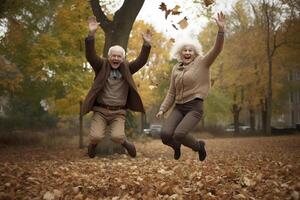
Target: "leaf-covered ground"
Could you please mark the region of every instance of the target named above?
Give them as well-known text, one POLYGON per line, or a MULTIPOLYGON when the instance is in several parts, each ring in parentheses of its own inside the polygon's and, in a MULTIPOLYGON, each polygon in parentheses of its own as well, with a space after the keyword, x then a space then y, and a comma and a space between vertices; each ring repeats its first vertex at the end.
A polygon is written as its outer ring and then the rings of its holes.
POLYGON ((90 159, 86 156, 86 149, 81 150, 74 148, 61 147, 56 149, 21 147, 0 147, 0 199, 73 199, 77 200, 100 199, 203 199, 299 199, 300 187, 300 135, 293 136, 219 139, 207 139, 206 144, 208 155, 207 160, 200 162, 197 154, 186 148, 182 149, 182 156, 179 161, 173 160, 173 152, 158 140, 143 142, 136 141, 138 155, 135 160, 125 155, 115 155, 90 159))

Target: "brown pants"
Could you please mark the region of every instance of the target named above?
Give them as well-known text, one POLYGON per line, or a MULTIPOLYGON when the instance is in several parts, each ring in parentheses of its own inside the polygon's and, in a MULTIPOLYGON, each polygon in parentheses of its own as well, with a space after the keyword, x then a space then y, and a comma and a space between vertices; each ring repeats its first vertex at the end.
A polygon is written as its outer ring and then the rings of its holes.
POLYGON ((183 104, 176 104, 174 109, 169 117, 166 121, 163 128, 161 135, 162 142, 167 145, 175 149, 180 148, 181 144, 190 148, 195 151, 199 151, 200 146, 198 142, 195 138, 188 134, 197 124, 201 120, 203 112, 203 100, 199 99, 195 99, 183 104))
POLYGON ((125 117, 126 111, 124 110, 119 110, 113 111, 105 109, 107 108, 97 107, 93 107, 93 111, 94 111, 91 123, 90 134, 90 139, 91 143, 99 143, 105 136, 105 134, 110 134, 111 138, 111 140, 117 143, 122 144, 125 140, 126 139, 125 132, 125 117))

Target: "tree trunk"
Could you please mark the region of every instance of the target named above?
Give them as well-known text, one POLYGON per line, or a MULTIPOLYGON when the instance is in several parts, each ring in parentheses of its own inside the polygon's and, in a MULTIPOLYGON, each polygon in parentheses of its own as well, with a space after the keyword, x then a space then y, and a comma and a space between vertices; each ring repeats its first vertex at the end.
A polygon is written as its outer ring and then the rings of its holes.
POLYGON ((266 35, 266 47, 268 63, 268 86, 267 99, 266 104, 267 102, 266 117, 266 133, 267 135, 271 135, 271 123, 272 105, 272 52, 270 44, 271 34, 270 19, 271 21, 269 14, 269 7, 268 3, 264 2, 265 13, 266 17, 267 26, 266 35))
POLYGON ((98 22, 100 22, 100 26, 105 33, 105 42, 103 52, 103 56, 106 56, 109 49, 112 45, 121 45, 126 51, 130 33, 134 22, 139 12, 143 5, 145 0, 124 0, 124 2, 120 9, 115 12, 113 19, 113 21, 107 18, 102 9, 100 3, 99 5, 99 0, 90 0, 92 9, 95 16, 98 22))
POLYGON ((232 110, 234 121, 235 134, 238 134, 239 132, 239 115, 241 110, 241 106, 240 108, 237 104, 233 104, 232 110))
POLYGON ((129 37, 130 32, 132 27, 124 27, 123 30, 116 27, 116 28, 109 30, 106 32, 105 33, 105 42, 103 52, 103 56, 106 57, 108 52, 109 48, 114 45, 118 45, 121 46, 126 50, 127 48, 129 37))
POLYGON ((267 105, 266 100, 264 101, 265 100, 261 100, 261 107, 262 123, 262 130, 264 135, 266 132, 266 128, 267 112, 267 105))
POLYGON ((80 108, 79 117, 79 148, 83 148, 83 117, 81 113, 82 107, 82 101, 80 101, 79 104, 80 108))
POLYGON ((250 119, 250 126, 252 134, 254 131, 255 133, 255 111, 251 108, 249 109, 250 119))
POLYGON ((146 121, 146 114, 145 113, 141 113, 141 123, 140 130, 140 134, 143 134, 143 131, 145 127, 146 121))
POLYGON ((269 69, 268 86, 268 93, 267 104, 267 108, 266 125, 266 131, 267 135, 271 136, 271 126, 272 110, 272 58, 269 58, 269 69))

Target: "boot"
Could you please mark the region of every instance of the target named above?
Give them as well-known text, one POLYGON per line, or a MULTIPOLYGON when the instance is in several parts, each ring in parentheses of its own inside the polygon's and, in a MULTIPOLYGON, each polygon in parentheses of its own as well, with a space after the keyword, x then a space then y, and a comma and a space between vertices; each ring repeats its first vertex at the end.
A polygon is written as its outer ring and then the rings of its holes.
POLYGON ((94 158, 96 154, 96 150, 97 144, 93 144, 91 142, 88 146, 88 155, 90 158, 94 158))
POLYGON ((122 144, 122 145, 127 151, 130 156, 134 158, 135 156, 136 158, 136 149, 133 143, 128 142, 130 141, 125 140, 122 144))
POLYGON ((200 140, 199 143, 199 151, 198 149, 199 159, 200 161, 204 161, 206 157, 205 142, 200 140))
POLYGON ((181 151, 180 147, 175 149, 174 150, 174 159, 177 160, 179 159, 181 155, 181 151))

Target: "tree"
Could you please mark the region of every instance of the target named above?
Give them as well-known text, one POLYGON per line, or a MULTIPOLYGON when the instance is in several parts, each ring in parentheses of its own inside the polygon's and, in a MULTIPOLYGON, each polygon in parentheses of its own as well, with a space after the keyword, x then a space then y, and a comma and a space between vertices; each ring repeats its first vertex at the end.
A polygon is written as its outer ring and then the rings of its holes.
POLYGON ((100 22, 100 26, 103 30, 105 34, 105 40, 103 52, 103 55, 106 56, 108 51, 109 47, 113 45, 119 45, 126 49, 127 47, 129 36, 134 22, 138 14, 144 3, 144 0, 124 0, 123 4, 114 14, 113 19, 109 19, 109 17, 104 13, 103 6, 99 5, 99 0, 90 0, 91 6, 94 14, 98 22, 100 22))
MULTIPOLYGON (((51 91, 47 91, 52 94, 45 98, 47 103, 49 112, 57 114, 62 118, 69 118, 77 114, 79 109, 78 104, 85 96, 93 80, 94 74, 86 62, 84 51, 84 39, 88 33, 87 24, 87 18, 91 13, 87 2, 83 3, 79 0, 65 1, 56 11, 56 14, 52 23, 51 30, 46 33, 40 35, 37 42, 33 46, 31 52, 31 73, 35 74, 37 79, 49 82, 52 86, 51 91)), ((97 37, 96 44, 98 51, 103 47, 103 41, 104 35, 100 32, 97 37)))
MULTIPOLYGON (((23 77, 21 82, 19 82, 19 87, 13 90, 9 89, 5 95, 9 98, 8 103, 9 105, 5 111, 7 114, 7 119, 15 123, 11 125, 15 128, 32 128, 44 126, 49 122, 49 124, 53 125, 51 119, 55 120, 55 116, 50 117, 41 104, 42 99, 46 96, 50 86, 46 82, 35 79, 35 75, 30 73, 29 72, 31 58, 30 56, 31 48, 41 33, 48 31, 59 1, 30 1, 25 4, 18 1, 5 1, 3 7, 3 15, 0 16, 0 24, 6 28, 1 40, 0 49, 0 55, 3 55, 16 69, 23 77)), ((18 78, 15 76, 14 81, 18 82, 18 78)))
MULTIPOLYGON (((289 19, 293 14, 289 8, 286 8, 287 4, 284 2, 279 2, 263 0, 258 3, 259 8, 263 14, 259 21, 263 22, 260 25, 265 35, 264 39, 266 44, 264 44, 265 48, 267 61, 268 65, 268 83, 266 101, 266 133, 271 136, 271 129, 272 107, 273 85, 273 59, 277 50, 281 47, 287 43, 286 35, 290 27, 290 23, 282 23, 289 19), (285 36, 279 39, 280 33, 285 36)), ((256 14, 255 6, 252 7, 256 14)), ((255 16, 258 17, 258 15, 255 16)))
MULTIPOLYGON (((249 48, 254 46, 252 45, 255 40, 251 39, 253 32, 250 28, 251 26, 251 19, 248 18, 248 12, 243 1, 238 1, 234 6, 232 12, 227 17, 226 39, 224 49, 212 66, 212 70, 211 77, 213 85, 212 91, 224 91, 231 100, 224 98, 222 99, 228 103, 230 102, 233 104, 230 108, 235 126, 236 133, 238 132, 239 116, 242 108, 247 106, 247 96, 250 91, 248 89, 253 80, 249 79, 249 75, 253 74, 253 70, 251 58, 252 49, 249 48)), ((203 45, 205 52, 213 45, 215 39, 212 35, 216 34, 217 30, 213 23, 208 23, 205 29, 200 35, 200 40, 203 45)))
POLYGON ((13 91, 20 87, 20 82, 22 81, 23 77, 22 75, 16 66, 12 63, 7 60, 4 56, 0 56, 0 74, 1 78, 0 83, 0 96, 5 96, 8 92, 13 91))

